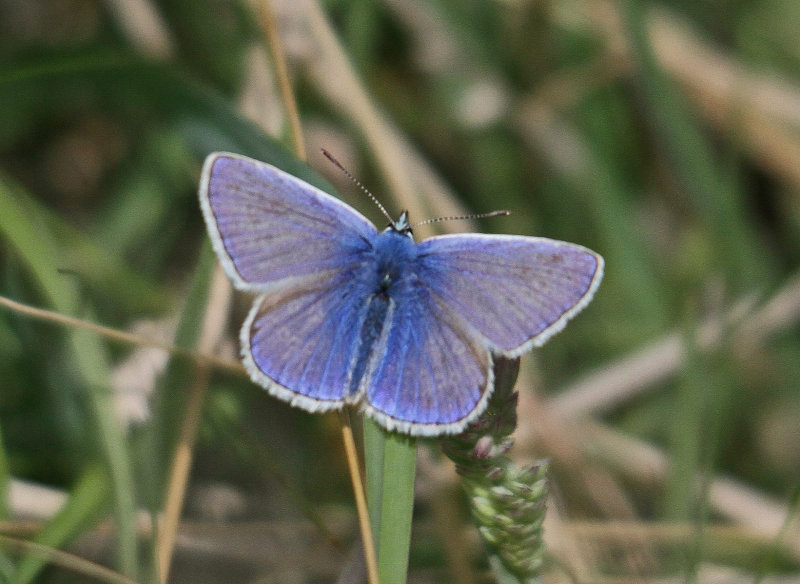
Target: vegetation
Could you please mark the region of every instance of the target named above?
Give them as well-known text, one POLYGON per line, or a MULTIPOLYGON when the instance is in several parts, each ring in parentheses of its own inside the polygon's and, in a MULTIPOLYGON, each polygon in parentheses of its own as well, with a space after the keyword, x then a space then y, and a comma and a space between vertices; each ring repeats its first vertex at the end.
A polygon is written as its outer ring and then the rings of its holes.
MULTIPOLYGON (((550 498, 544 528, 543 582, 793 582, 800 578, 800 170, 800 3, 791 0, 487 2, 480 0, 343 1, 40 0, 0 3, 0 301, 0 323, 0 582, 157 582, 168 572, 170 582, 357 582, 362 552, 338 417, 295 411, 252 385, 237 365, 237 330, 252 299, 232 291, 216 268, 195 195, 202 159, 212 150, 234 151, 273 163, 340 195, 378 224, 384 222, 372 204, 319 153, 327 148, 395 214, 407 208, 413 220, 507 209, 513 214, 480 223, 431 223, 425 229, 467 229, 546 236, 590 246, 606 258, 606 276, 594 301, 565 331, 521 361, 515 447, 505 453, 522 467, 548 457, 550 498)), ((420 445, 408 580, 416 582, 493 582, 489 553, 479 542, 458 477, 434 440, 420 445)))

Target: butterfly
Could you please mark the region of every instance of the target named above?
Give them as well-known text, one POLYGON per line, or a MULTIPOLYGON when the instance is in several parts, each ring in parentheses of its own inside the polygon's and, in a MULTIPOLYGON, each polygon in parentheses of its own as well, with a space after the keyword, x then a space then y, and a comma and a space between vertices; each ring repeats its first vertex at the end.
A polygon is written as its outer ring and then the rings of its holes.
POLYGON ((225 271, 238 289, 258 295, 240 331, 242 358, 250 377, 274 396, 309 412, 322 412, 353 404, 386 429, 423 437, 460 433, 485 410, 494 385, 493 362, 495 356, 514 358, 549 339, 590 302, 602 278, 604 261, 600 255, 579 245, 539 237, 475 234, 441 235, 415 243, 406 211, 381 232, 355 209, 315 187, 271 165, 232 153, 211 153, 205 161, 199 191, 201 207, 214 249, 225 271))

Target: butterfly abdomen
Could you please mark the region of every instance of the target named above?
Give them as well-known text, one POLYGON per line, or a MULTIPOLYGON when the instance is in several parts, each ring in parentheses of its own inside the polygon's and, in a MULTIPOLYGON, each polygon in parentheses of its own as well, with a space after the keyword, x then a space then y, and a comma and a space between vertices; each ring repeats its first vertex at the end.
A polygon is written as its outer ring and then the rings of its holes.
POLYGON ((348 395, 355 394, 369 372, 370 365, 385 343, 385 336, 391 324, 394 307, 399 303, 414 302, 415 286, 418 281, 416 273, 416 245, 412 239, 401 233, 388 230, 376 237, 368 260, 363 263, 361 276, 365 289, 364 316, 360 326, 359 344, 353 355, 347 390, 348 395))

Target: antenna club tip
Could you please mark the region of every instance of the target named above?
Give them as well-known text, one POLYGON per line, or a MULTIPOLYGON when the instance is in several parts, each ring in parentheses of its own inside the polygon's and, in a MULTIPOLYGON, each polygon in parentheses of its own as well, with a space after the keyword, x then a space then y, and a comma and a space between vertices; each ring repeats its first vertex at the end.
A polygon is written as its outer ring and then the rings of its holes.
POLYGON ((354 180, 352 176, 344 167, 334 156, 334 155, 324 148, 319 149, 325 157, 337 167, 341 170, 352 179, 354 180))

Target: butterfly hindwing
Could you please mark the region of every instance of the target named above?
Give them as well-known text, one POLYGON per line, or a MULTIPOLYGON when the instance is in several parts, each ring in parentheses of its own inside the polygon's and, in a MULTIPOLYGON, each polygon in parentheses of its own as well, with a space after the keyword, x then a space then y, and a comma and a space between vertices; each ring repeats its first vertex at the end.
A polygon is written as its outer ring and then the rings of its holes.
POLYGON ((271 293, 257 299, 242 329, 241 340, 244 363, 253 379, 277 397, 310 411, 322 411, 340 407, 352 396, 350 379, 361 337, 360 326, 365 317, 364 294, 347 286, 349 274, 345 272, 331 277, 320 277, 317 282, 308 281, 303 292, 271 293))
POLYGON ((384 341, 377 342, 367 381, 365 411, 385 427, 416 435, 434 435, 459 432, 484 409, 486 399, 491 391, 491 356, 485 341, 459 325, 463 322, 444 311, 423 286, 414 293, 399 296, 391 309, 384 341))
POLYGON ((352 264, 355 257, 369 247, 368 242, 377 235, 375 227, 355 210, 337 199, 270 165, 235 154, 217 153, 207 157, 203 170, 200 189, 201 206, 216 251, 224 268, 239 289, 255 292, 264 292, 274 283, 324 271, 342 269, 352 264))

